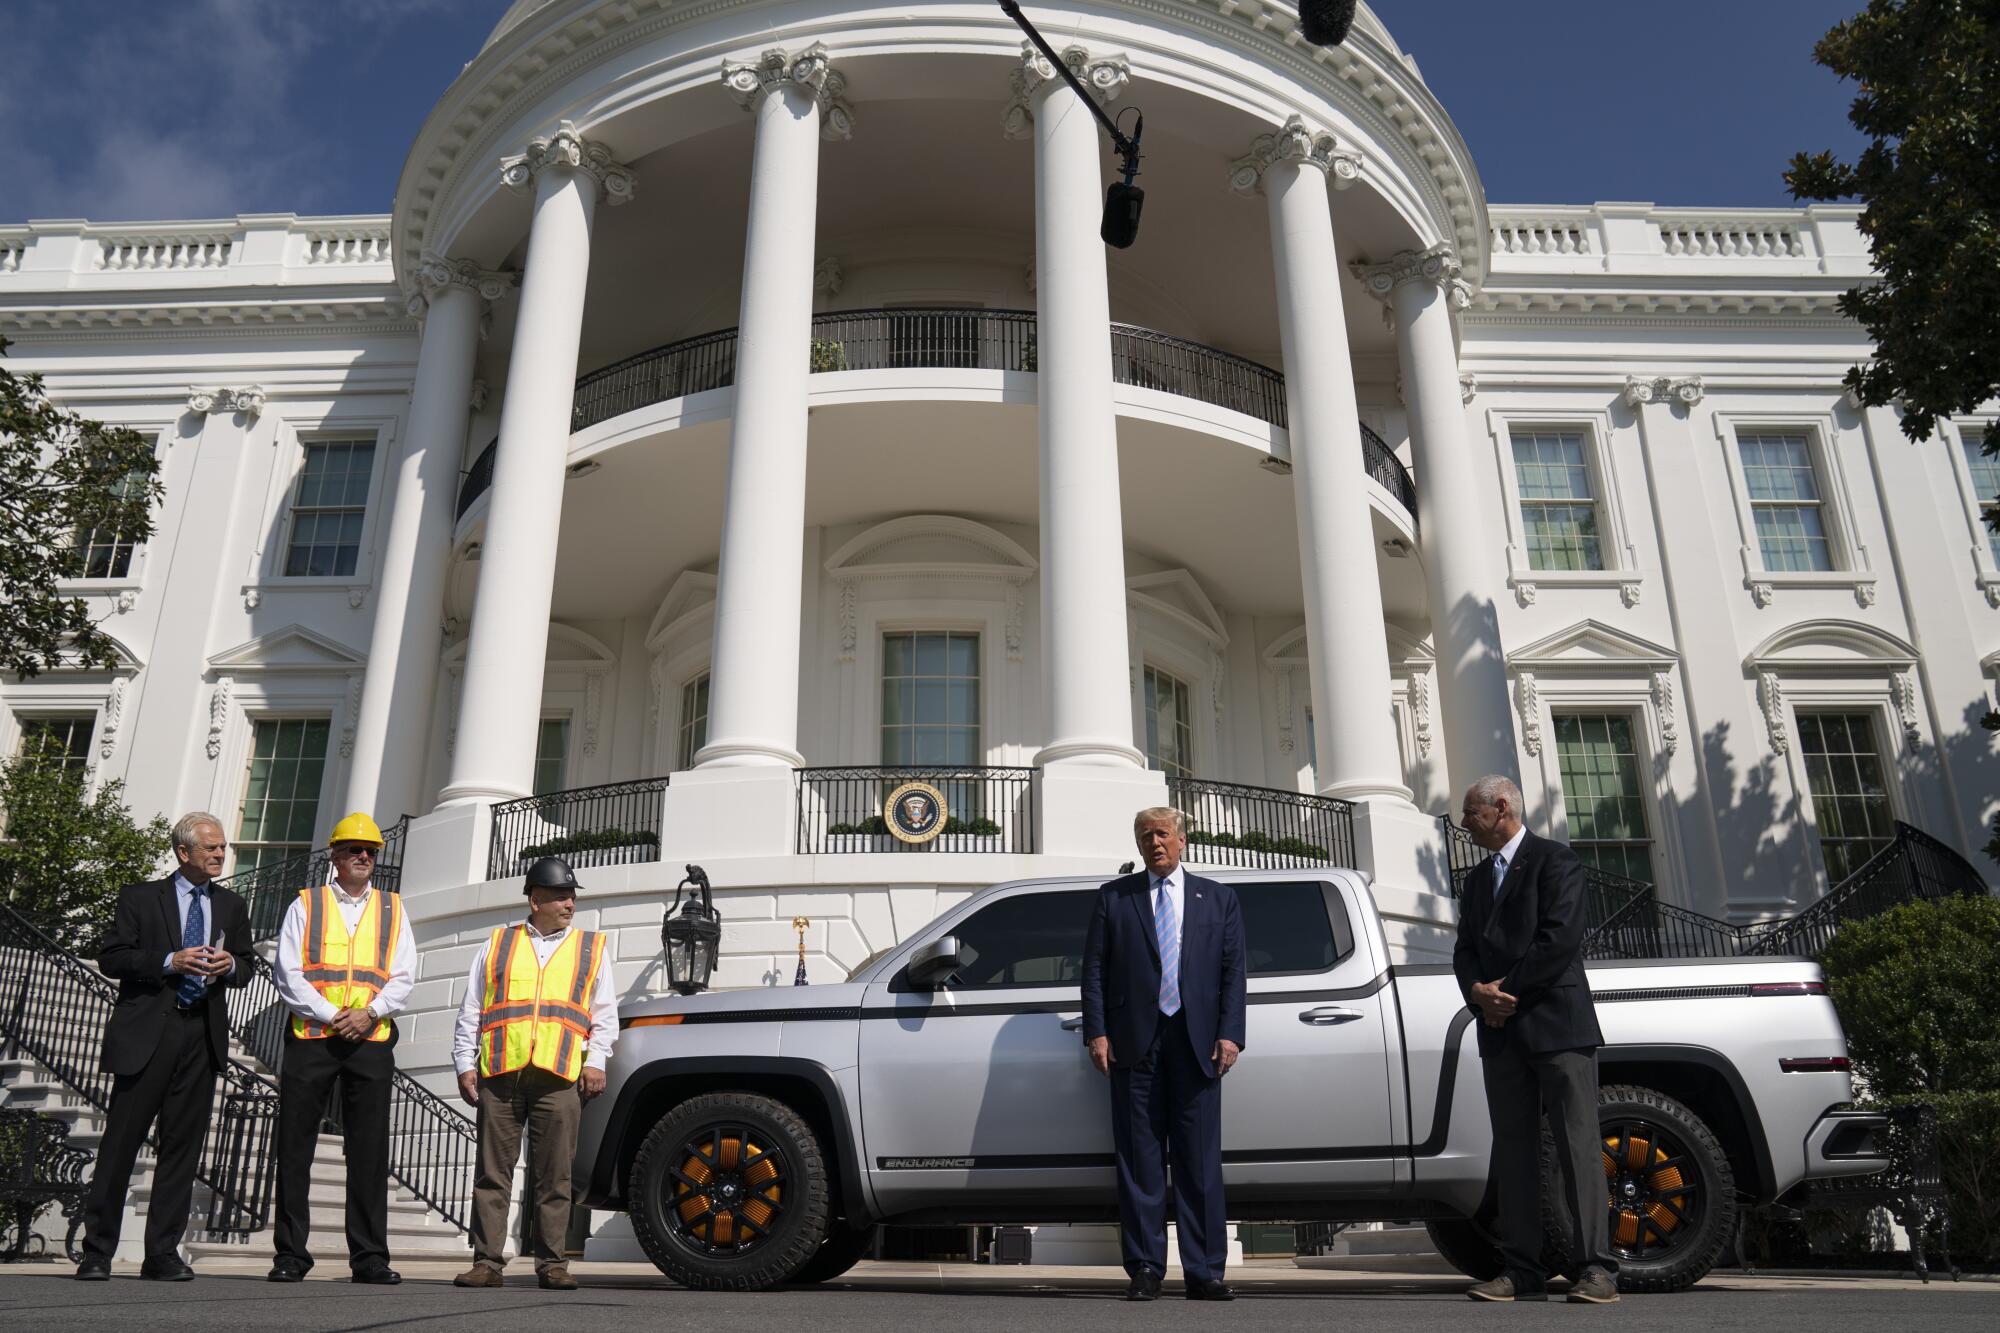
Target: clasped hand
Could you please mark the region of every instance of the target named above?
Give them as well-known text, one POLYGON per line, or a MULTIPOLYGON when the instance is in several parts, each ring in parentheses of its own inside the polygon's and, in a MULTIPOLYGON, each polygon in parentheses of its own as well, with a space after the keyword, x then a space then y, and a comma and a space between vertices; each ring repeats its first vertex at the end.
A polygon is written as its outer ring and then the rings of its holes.
POLYGON ((171 971, 185 976, 216 977, 225 975, 233 968, 233 958, 227 951, 210 945, 201 945, 181 949, 173 953, 170 960, 171 971))
POLYGON ((337 1011, 327 1025, 335 1036, 348 1041, 365 1041, 372 1032, 376 1022, 364 1008, 348 1008, 337 1011))
POLYGON ((1503 1026, 1506 1020, 1518 1011, 1518 999, 1500 989, 1499 980, 1475 983, 1471 989, 1473 1003, 1480 1009, 1485 1026, 1497 1028, 1503 1026))

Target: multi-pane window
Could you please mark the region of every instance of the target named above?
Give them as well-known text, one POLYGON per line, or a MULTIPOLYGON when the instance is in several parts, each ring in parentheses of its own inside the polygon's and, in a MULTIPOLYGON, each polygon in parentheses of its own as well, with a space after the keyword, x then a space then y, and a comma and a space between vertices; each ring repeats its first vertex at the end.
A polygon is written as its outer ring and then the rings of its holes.
POLYGON ((1961 438, 1976 504, 1995 563, 2000 565, 2000 528, 1994 525, 2000 521, 2000 455, 1984 452, 1985 436, 1981 431, 1963 431, 1961 438))
POLYGON ((1549 571, 1602 570, 1605 566, 1595 498, 1580 431, 1516 430, 1511 435, 1530 568, 1549 571))
POLYGON ((967 766, 982 763, 979 640, 977 633, 949 632, 887 633, 883 640, 881 762, 886 765, 967 766))
POLYGON ((538 796, 565 790, 570 720, 566 718, 543 718, 539 724, 535 762, 533 794, 538 796))
POLYGON ((1584 863, 1627 878, 1651 883, 1654 878, 1650 840, 1641 785, 1640 765, 1630 716, 1622 714, 1557 713, 1553 717, 1564 803, 1568 818, 1571 847, 1584 863))
POLYGON ((373 441, 339 441, 308 444, 291 512, 290 534, 284 570, 285 576, 346 577, 355 573, 373 463, 373 441))
MULTIPOLYGON (((92 579, 122 579, 129 575, 135 542, 116 527, 96 526, 77 530, 72 544, 81 564, 77 577, 92 579)), ((128 476, 118 487, 120 499, 130 498, 141 492, 148 483, 143 475, 128 476)))
POLYGON ((1798 715, 1800 745, 1829 884, 1838 884, 1894 839, 1894 819, 1871 718, 1866 714, 1803 712, 1798 715))
POLYGON ((1738 432, 1741 462, 1764 568, 1773 572, 1831 571, 1834 567, 1833 552, 1824 521, 1820 481, 1816 475, 1810 439, 1802 432, 1738 432))
POLYGON ((314 850, 318 828, 318 809, 330 729, 327 718, 264 718, 255 720, 247 778, 238 822, 235 869, 238 873, 314 850))
POLYGON ((95 717, 87 714, 23 718, 18 755, 36 768, 60 769, 72 777, 80 777, 88 766, 90 745, 94 734, 95 717))
POLYGON ((1149 767, 1166 772, 1169 776, 1194 777, 1193 764, 1190 692, 1186 683, 1149 665, 1144 672, 1145 751, 1149 767))
POLYGON ((708 729, 710 674, 705 672, 682 686, 681 697, 677 769, 685 769, 693 766, 695 756, 706 743, 708 729))

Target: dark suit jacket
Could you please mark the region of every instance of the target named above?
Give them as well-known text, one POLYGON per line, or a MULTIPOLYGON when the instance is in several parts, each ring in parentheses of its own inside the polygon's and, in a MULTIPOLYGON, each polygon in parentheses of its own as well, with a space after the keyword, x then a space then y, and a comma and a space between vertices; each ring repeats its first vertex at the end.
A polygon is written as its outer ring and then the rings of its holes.
MULTIPOLYGON (((177 1002, 178 975, 162 972, 164 958, 181 947, 182 927, 171 878, 128 886, 120 891, 113 924, 96 959, 102 973, 119 981, 118 999, 104 1036, 101 1067, 116 1076, 142 1073, 159 1042, 163 1023, 177 1002)), ((219 944, 236 958, 234 971, 225 979, 211 979, 210 988, 247 986, 252 976, 253 960, 247 912, 243 899, 231 890, 211 885, 206 904, 209 942, 219 944)), ((228 1044, 226 1005, 218 993, 205 1002, 210 1050, 216 1069, 225 1064, 228 1044)))
MULTIPOLYGON (((1109 1036, 1114 1066, 1138 1063, 1151 1049, 1159 1019, 1160 959, 1154 924, 1150 875, 1142 871, 1102 884, 1089 921, 1082 966, 1083 1028, 1086 1040, 1109 1036)), ((1184 915, 1180 967, 1182 1005, 1196 1058, 1209 1077, 1216 1077, 1211 1056, 1217 1039, 1228 1039, 1242 1049, 1246 1044, 1246 967, 1243 925, 1238 899, 1229 885, 1184 872, 1184 915)))
POLYGON ((1568 846, 1528 832, 1509 867, 1500 901, 1494 905, 1491 856, 1469 875, 1463 897, 1452 967, 1469 1004, 1473 984, 1499 979, 1501 990, 1518 998, 1518 1010, 1500 1029, 1489 1028, 1475 1017, 1481 1056, 1495 1053, 1509 1044, 1533 1053, 1598 1046, 1603 1042, 1583 966, 1581 946, 1585 928, 1583 866, 1568 846))

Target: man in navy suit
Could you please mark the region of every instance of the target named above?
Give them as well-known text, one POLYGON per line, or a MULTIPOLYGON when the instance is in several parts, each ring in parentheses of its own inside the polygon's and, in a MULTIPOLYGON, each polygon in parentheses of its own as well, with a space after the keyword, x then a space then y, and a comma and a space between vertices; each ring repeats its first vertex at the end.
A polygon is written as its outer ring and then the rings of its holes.
POLYGON ((1245 944, 1239 904, 1230 886, 1184 872, 1180 863, 1186 847, 1185 818, 1178 810, 1162 806, 1139 811, 1134 832, 1146 870, 1102 885, 1090 917, 1082 965, 1083 1034, 1094 1066, 1110 1077, 1124 1266, 1131 1278, 1127 1300, 1157 1299, 1165 1269, 1167 1162, 1170 1151, 1179 1246, 1188 1299, 1231 1300, 1234 1295, 1223 1279, 1227 1244, 1221 1153, 1220 1083, 1245 1046, 1245 944))

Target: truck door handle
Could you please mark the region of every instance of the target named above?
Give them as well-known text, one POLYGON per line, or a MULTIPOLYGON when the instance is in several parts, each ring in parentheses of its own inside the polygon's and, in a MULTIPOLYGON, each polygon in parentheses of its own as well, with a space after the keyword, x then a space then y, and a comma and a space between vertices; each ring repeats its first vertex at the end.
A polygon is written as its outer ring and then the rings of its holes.
POLYGON ((1066 1031, 1077 1031, 1082 1027, 1083 1021, 1081 1016, 1064 1017, 1061 1021, 1061 1028, 1066 1031))
POLYGON ((1300 1021, 1308 1025, 1327 1026, 1340 1024, 1360 1019, 1364 1016, 1360 1011, 1334 1006, 1327 1006, 1301 1011, 1298 1016, 1300 1021))

